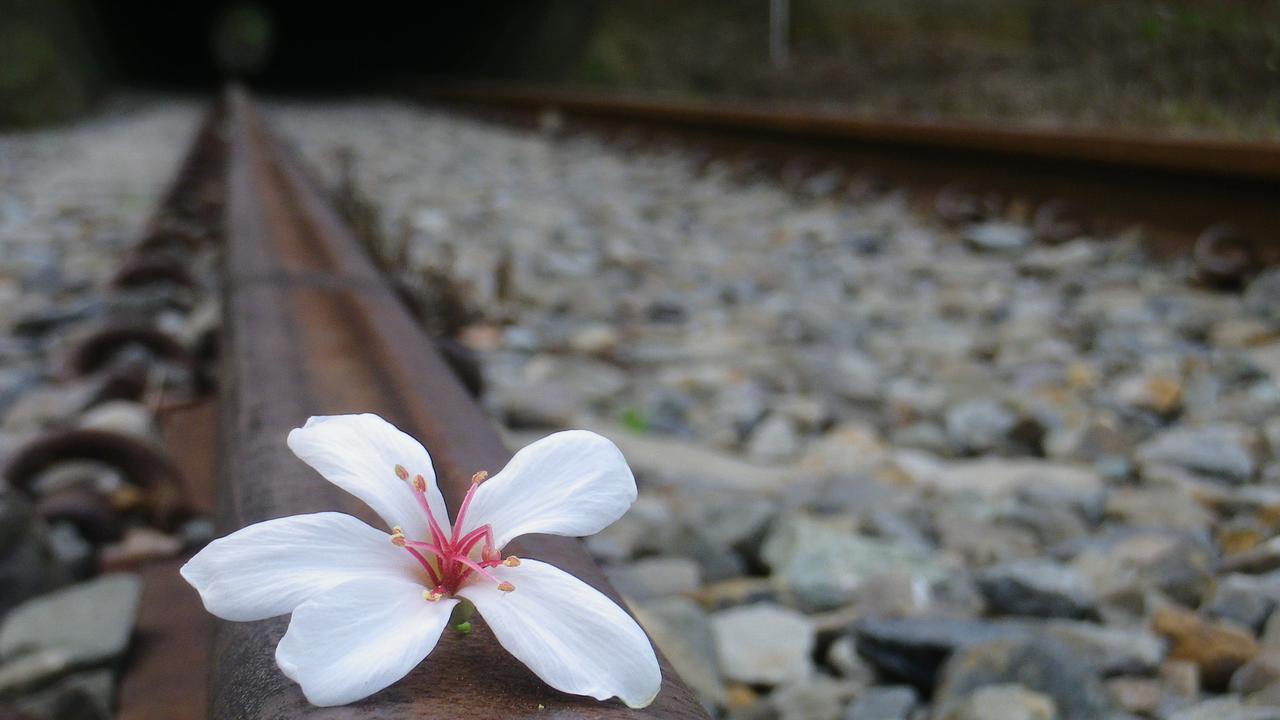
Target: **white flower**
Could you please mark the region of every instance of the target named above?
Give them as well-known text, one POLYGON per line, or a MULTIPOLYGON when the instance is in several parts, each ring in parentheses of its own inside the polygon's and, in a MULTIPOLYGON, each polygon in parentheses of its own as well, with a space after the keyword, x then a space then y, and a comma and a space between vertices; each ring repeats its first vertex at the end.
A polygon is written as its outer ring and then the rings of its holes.
POLYGON ((285 675, 298 682, 310 703, 323 706, 346 704, 375 693, 406 675, 432 651, 461 598, 471 601, 501 644, 551 687, 603 700, 615 695, 631 707, 646 707, 659 691, 661 676, 653 648, 637 623, 609 598, 570 574, 540 561, 502 556, 501 550, 512 538, 532 532, 582 537, 600 531, 621 516, 636 498, 635 480, 618 448, 607 439, 586 431, 565 431, 548 436, 518 451, 503 470, 487 480, 478 472, 452 524, 425 448, 375 414, 313 417, 289 434, 288 447, 327 479, 365 502, 388 524, 390 535, 342 513, 328 512, 293 516, 257 523, 211 543, 181 568, 181 575, 198 590, 208 612, 227 620, 252 621, 292 612, 289 628, 277 647, 276 660, 285 675))

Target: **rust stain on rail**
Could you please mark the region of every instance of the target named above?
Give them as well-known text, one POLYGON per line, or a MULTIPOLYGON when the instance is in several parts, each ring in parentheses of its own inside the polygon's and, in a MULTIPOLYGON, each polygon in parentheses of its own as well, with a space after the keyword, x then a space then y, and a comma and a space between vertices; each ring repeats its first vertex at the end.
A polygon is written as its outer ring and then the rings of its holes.
POLYGON ((718 102, 714 104, 652 97, 619 96, 554 88, 472 84, 437 84, 411 90, 413 94, 521 124, 535 123, 539 112, 550 110, 563 114, 566 129, 623 134, 630 143, 649 134, 659 141, 674 140, 724 155, 748 155, 779 167, 800 160, 819 166, 834 166, 905 184, 927 199, 956 185, 1037 202, 1067 200, 1087 212, 1097 230, 1112 232, 1137 224, 1145 229, 1152 248, 1162 253, 1186 254, 1205 229, 1225 221, 1253 241, 1258 261, 1280 263, 1280 143, 1152 136, 1088 131, 937 124, 859 118, 811 105, 718 102))
MULTIPOLYGON (((222 383, 224 452, 218 514, 221 533, 272 517, 323 510, 341 510, 378 524, 368 508, 320 478, 285 448, 286 433, 310 415, 374 411, 423 441, 431 453, 447 501, 455 511, 475 470, 499 470, 511 456, 482 411, 472 400, 355 241, 290 158, 274 144, 243 92, 229 95, 231 132, 227 214, 228 254, 222 383)), ((631 711, 617 701, 602 703, 553 691, 501 648, 481 622, 469 637, 447 632, 429 658, 408 677, 365 701, 339 708, 313 708, 274 665, 274 648, 287 625, 287 617, 255 623, 216 623, 210 716, 216 719, 320 717, 325 718, 705 718, 705 712, 663 657, 664 686, 655 703, 643 711, 631 711)), ((528 535, 511 546, 517 554, 541 559, 567 570, 616 599, 620 598, 576 539, 528 535)))

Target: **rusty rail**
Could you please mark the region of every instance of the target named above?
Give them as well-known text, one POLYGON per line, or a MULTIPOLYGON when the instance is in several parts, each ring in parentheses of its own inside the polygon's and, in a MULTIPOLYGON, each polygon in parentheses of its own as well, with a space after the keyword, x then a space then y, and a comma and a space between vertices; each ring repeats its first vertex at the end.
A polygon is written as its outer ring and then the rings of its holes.
POLYGON ((917 188, 926 196, 959 186, 1040 202, 1068 202, 1088 212, 1095 228, 1114 229, 1136 223, 1146 228, 1153 247, 1166 252, 1185 253, 1207 228, 1225 222, 1253 241, 1262 262, 1280 262, 1280 201, 1280 143, 1149 136, 1103 132, 890 121, 851 117, 828 108, 794 104, 710 103, 515 86, 439 83, 411 89, 411 95, 527 125, 545 110, 561 113, 566 128, 623 133, 630 142, 647 132, 660 139, 692 140, 700 147, 721 153, 748 153, 779 166, 806 162, 814 169, 832 165, 917 188))
MULTIPOLYGON (((311 415, 363 411, 377 412, 425 443, 432 455, 446 500, 455 511, 473 472, 500 469, 511 456, 491 425, 350 234, 301 173, 298 165, 272 142, 265 124, 242 91, 228 94, 227 294, 223 334, 221 492, 218 513, 221 533, 282 515, 336 509, 373 521, 371 513, 355 499, 319 478, 284 447, 286 433, 311 415)), ((286 618, 254 623, 217 623, 210 693, 213 719, 322 717, 329 718, 598 718, 638 716, 618 703, 601 703, 552 691, 502 649, 481 622, 468 638, 447 634, 421 667, 388 689, 356 705, 321 710, 308 705, 297 687, 274 666, 274 648, 286 628, 286 618)), ((517 554, 542 559, 571 572, 617 600, 618 596, 576 539, 528 535, 518 541, 517 554)), ((660 696, 641 716, 669 718, 702 718, 705 712, 665 659, 661 659, 664 681, 660 696)))

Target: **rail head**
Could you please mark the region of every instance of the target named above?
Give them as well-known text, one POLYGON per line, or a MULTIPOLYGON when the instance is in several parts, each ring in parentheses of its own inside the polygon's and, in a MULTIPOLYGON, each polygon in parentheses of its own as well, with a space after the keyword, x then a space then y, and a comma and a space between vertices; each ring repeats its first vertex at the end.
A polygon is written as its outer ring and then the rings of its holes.
POLYGON ((1280 182, 1280 142, 1151 135, 1111 131, 1029 127, 1017 128, 975 124, 876 119, 858 116, 825 105, 782 101, 765 104, 736 100, 709 101, 595 92, 552 87, 440 82, 426 87, 426 95, 448 102, 541 110, 550 109, 586 116, 687 125, 729 132, 741 132, 923 149, 935 152, 990 153, 1015 157, 1203 176, 1280 182))
MULTIPOLYGON (((311 416, 373 411, 417 438, 429 449, 449 510, 454 514, 476 470, 499 471, 511 456, 483 411, 478 407, 347 230, 290 157, 277 146, 243 91, 228 93, 227 296, 224 328, 221 492, 218 517, 223 533, 286 514, 338 510, 380 525, 367 507, 317 476, 285 447, 285 434, 311 416)), ((403 680, 365 700, 344 707, 316 708, 276 666, 273 652, 287 625, 287 616, 255 623, 219 622, 216 626, 210 712, 212 718, 584 718, 706 718, 705 710, 659 652, 664 683, 656 700, 642 711, 566 694, 550 689, 499 645, 481 621, 467 637, 447 631, 426 660, 403 680)), ((578 540, 529 534, 507 546, 517 555, 542 560, 571 573, 626 607, 578 540)))

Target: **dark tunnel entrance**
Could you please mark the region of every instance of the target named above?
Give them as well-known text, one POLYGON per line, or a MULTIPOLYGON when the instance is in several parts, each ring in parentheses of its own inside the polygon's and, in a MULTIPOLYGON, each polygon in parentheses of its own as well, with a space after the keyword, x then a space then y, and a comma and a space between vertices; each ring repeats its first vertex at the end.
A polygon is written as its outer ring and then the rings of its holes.
POLYGON ((541 42, 538 71, 556 59, 545 54, 547 33, 556 33, 565 40, 551 43, 571 52, 572 38, 586 35, 577 31, 590 19, 594 2, 574 6, 546 1, 483 3, 395 3, 391 2, 333 3, 265 2, 178 3, 94 0, 83 11, 110 75, 127 84, 202 89, 239 76, 255 86, 281 91, 321 92, 375 87, 407 77, 442 76, 520 76, 531 66, 533 53, 521 51, 541 42))

